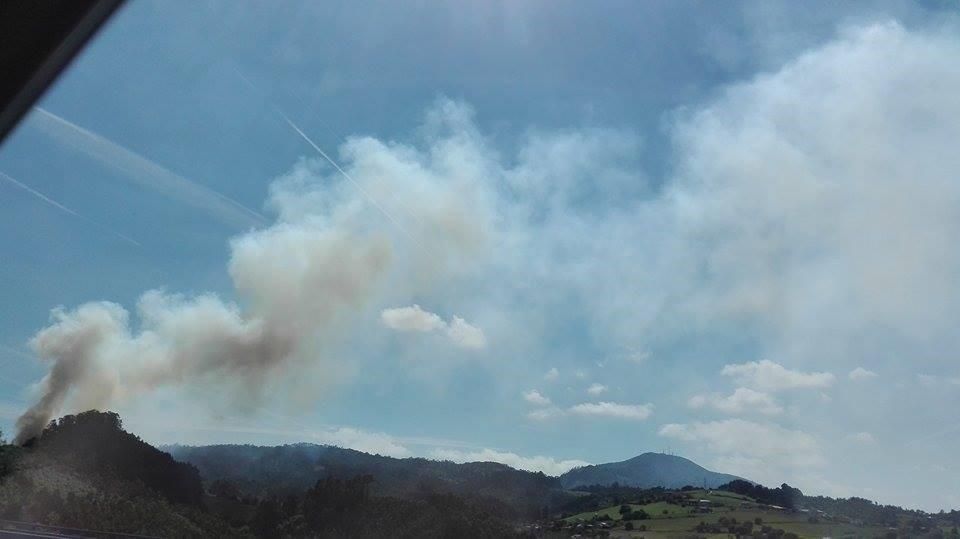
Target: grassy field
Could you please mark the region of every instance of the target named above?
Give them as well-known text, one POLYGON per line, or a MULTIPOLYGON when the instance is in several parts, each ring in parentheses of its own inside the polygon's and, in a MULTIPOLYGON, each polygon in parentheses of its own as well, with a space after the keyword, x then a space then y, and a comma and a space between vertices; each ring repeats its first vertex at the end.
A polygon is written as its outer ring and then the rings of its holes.
POLYGON ((810 523, 803 515, 757 510, 736 510, 727 512, 706 514, 689 517, 665 519, 652 519, 642 522, 647 525, 648 530, 680 535, 691 532, 700 522, 715 523, 719 521, 720 517, 735 518, 740 522, 761 518, 763 524, 797 534, 802 537, 812 537, 816 538, 827 537, 837 538, 850 536, 859 537, 874 537, 882 534, 885 530, 878 528, 859 527, 847 524, 828 522, 810 523))
MULTIPOLYGON (((677 505, 664 502, 658 502, 644 505, 628 504, 632 511, 640 510, 644 511, 653 518, 669 518, 684 517, 693 514, 693 509, 677 505)), ((620 505, 616 505, 596 511, 580 513, 567 518, 566 521, 590 521, 596 516, 603 517, 617 521, 621 520, 620 505)))
MULTIPOLYGON (((878 527, 866 527, 843 523, 825 521, 810 523, 806 514, 789 512, 757 504, 750 498, 732 493, 717 491, 688 491, 688 497, 695 500, 705 499, 710 500, 713 510, 709 513, 697 513, 695 509, 665 502, 660 502, 643 505, 629 504, 632 510, 641 509, 650 515, 650 519, 633 521, 635 527, 645 526, 647 530, 624 530, 619 505, 607 507, 596 511, 580 513, 566 518, 568 522, 590 522, 596 516, 614 521, 611 537, 625 538, 668 539, 690 536, 701 521, 708 524, 718 523, 721 518, 735 519, 739 522, 754 522, 759 518, 762 524, 794 533, 803 538, 872 538, 882 536, 886 530, 878 527)), ((725 533, 719 534, 697 534, 701 537, 733 537, 725 533)))

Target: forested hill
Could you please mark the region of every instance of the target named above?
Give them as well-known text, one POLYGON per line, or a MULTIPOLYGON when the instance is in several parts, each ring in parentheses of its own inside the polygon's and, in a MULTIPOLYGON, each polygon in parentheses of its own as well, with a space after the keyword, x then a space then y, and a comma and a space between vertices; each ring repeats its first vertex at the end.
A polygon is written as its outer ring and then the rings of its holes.
POLYGON ((448 493, 500 502, 518 516, 537 514, 544 508, 555 504, 557 497, 564 497, 559 479, 542 474, 518 470, 499 463, 479 462, 461 464, 417 458, 401 459, 369 454, 349 449, 311 444, 295 444, 272 447, 245 445, 222 445, 195 447, 183 446, 163 446, 177 459, 197 467, 206 482, 228 482, 241 493, 255 496, 280 495, 301 491, 313 485, 317 480, 329 477, 345 479, 360 475, 370 475, 375 479, 370 487, 373 495, 402 497, 423 493, 448 493))
POLYGON ((232 532, 226 523, 205 511, 203 486, 198 470, 191 465, 174 460, 170 455, 155 448, 123 429, 119 415, 109 412, 91 411, 64 417, 49 424, 38 438, 30 440, 23 446, 0 445, 0 519, 74 528, 168 537, 193 537, 230 536, 232 532))
POLYGON ((172 502, 199 506, 202 502, 203 490, 200 474, 194 466, 177 461, 169 454, 155 448, 134 435, 123 430, 120 417, 116 413, 89 411, 75 415, 69 415, 50 423, 40 438, 29 442, 33 459, 46 461, 67 467, 78 473, 138 482, 172 502))
POLYGON ((38 438, 21 447, 0 443, 0 529, 4 520, 166 537, 406 537, 429 538, 462 537, 542 537, 546 527, 574 534, 595 524, 595 537, 611 525, 625 531, 643 526, 653 533, 660 526, 677 532, 677 523, 689 519, 682 530, 691 533, 731 533, 769 520, 802 536, 811 530, 859 536, 940 537, 947 531, 959 538, 960 512, 933 514, 880 505, 860 498, 834 499, 807 495, 785 484, 772 489, 737 478, 712 491, 699 488, 731 476, 710 472, 685 459, 649 453, 624 462, 580 468, 559 479, 487 462, 459 464, 416 458, 398 459, 327 446, 300 444, 272 447, 229 445, 198 447, 171 446, 165 453, 123 430, 119 415, 91 411, 53 421, 38 438), (628 480, 654 482, 655 488, 627 487, 628 480), (595 481, 587 487, 577 481, 595 481))

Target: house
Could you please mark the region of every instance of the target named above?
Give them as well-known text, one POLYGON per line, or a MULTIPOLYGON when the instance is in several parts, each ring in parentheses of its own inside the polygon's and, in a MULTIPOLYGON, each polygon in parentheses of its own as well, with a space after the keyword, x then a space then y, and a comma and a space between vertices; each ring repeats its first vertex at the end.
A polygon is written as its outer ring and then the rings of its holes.
POLYGON ((712 512, 712 504, 710 500, 706 499, 699 499, 697 502, 697 512, 702 513, 707 513, 712 512))

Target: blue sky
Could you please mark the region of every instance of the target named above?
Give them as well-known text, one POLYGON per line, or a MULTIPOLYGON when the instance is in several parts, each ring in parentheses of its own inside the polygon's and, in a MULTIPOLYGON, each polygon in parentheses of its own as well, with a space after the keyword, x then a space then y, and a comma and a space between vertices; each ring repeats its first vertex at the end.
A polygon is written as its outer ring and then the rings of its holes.
POLYGON ((646 451, 673 451, 714 469, 773 484, 786 481, 810 493, 853 495, 928 509, 960 506, 956 493, 960 378, 954 322, 960 314, 960 257, 952 251, 960 232, 960 160, 953 148, 960 124, 960 41, 953 7, 939 2, 852 4, 557 2, 290 3, 252 7, 211 1, 189 11, 156 1, 127 5, 0 149, 1 250, 0 427, 10 437, 20 414, 39 400, 38 417, 96 407, 120 410, 129 429, 157 443, 319 441, 388 454, 492 460, 555 474, 579 463, 621 460, 646 451), (311 144, 332 156, 339 172, 311 144))

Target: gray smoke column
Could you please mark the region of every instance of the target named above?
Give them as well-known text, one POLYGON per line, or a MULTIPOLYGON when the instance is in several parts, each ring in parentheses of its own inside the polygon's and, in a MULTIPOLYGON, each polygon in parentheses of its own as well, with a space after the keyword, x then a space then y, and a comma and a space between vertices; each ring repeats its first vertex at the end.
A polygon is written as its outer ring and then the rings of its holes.
MULTIPOLYGON (((237 303, 209 294, 186 296, 153 289, 140 296, 134 316, 119 304, 93 301, 70 310, 54 308, 49 326, 39 331, 29 342, 38 357, 53 364, 39 385, 40 397, 18 420, 16 441, 22 443, 40 434, 47 423, 64 409, 102 408, 154 389, 204 380, 222 385, 237 382, 246 394, 260 390, 270 375, 285 368, 292 373, 304 363, 325 361, 318 342, 331 335, 339 323, 375 300, 387 288, 395 295, 414 294, 450 273, 481 240, 484 232, 472 186, 480 175, 451 180, 446 174, 434 172, 409 151, 410 161, 396 160, 397 151, 374 139, 360 138, 347 141, 340 150, 350 173, 368 195, 389 201, 392 214, 403 220, 402 232, 358 192, 357 185, 344 182, 316 160, 300 160, 287 175, 271 183, 269 205, 278 215, 274 225, 233 238, 229 268, 237 303), (391 271, 400 275, 389 281, 391 271)), ((447 103, 448 116, 454 119, 462 113, 457 105, 447 103)))
POLYGON ((69 397, 75 408, 102 408, 119 399, 162 386, 180 384, 209 374, 224 375, 255 387, 268 372, 299 354, 310 354, 314 336, 321 333, 339 312, 362 304, 391 261, 391 245, 385 238, 344 236, 337 229, 323 229, 302 223, 298 225, 282 224, 234 240, 230 270, 239 295, 250 305, 247 311, 212 294, 188 297, 153 290, 141 295, 137 308, 139 331, 131 329, 130 315, 122 306, 108 302, 90 302, 72 310, 54 309, 50 326, 37 333, 30 343, 38 356, 53 363, 50 371, 41 383, 42 396, 17 422, 17 443, 38 435, 69 397))

